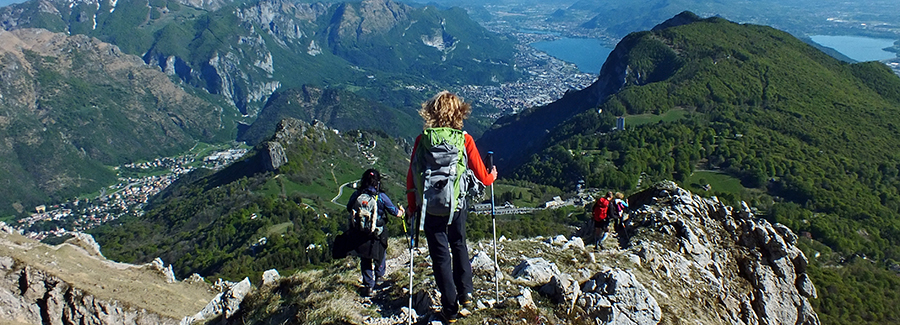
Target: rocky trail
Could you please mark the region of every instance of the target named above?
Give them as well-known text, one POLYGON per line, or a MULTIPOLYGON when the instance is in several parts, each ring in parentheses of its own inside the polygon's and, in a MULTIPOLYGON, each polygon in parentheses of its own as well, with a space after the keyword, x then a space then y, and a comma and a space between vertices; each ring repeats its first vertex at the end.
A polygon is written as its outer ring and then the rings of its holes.
MULTIPOLYGON (((644 324, 677 324, 684 323, 723 324, 818 324, 819 320, 807 298, 816 297, 815 288, 806 273, 807 258, 795 245, 798 237, 787 227, 754 217, 746 205, 736 209, 712 199, 702 198, 678 187, 674 183, 664 182, 631 197, 632 208, 623 229, 606 239, 600 249, 588 244, 592 227, 590 223, 571 236, 541 237, 517 240, 499 239, 500 301, 495 301, 492 246, 491 240, 469 243, 474 274, 476 307, 464 311, 459 324, 502 324, 533 317, 535 323, 644 324)), ((355 297, 354 302, 374 315, 365 318, 364 324, 405 324, 408 319, 408 296, 409 251, 404 242, 397 240, 392 242, 385 280, 372 298, 355 297)), ((440 305, 426 248, 416 250, 413 305, 416 324, 441 324, 435 315, 440 305)))
MULTIPOLYGON (((601 250, 589 244, 592 227, 589 223, 573 234, 510 240, 502 237, 497 241, 499 270, 496 274, 491 240, 469 243, 474 278, 476 306, 462 312, 458 324, 734 324, 819 324, 819 319, 808 299, 816 297, 816 289, 806 273, 807 258, 796 246, 798 238, 789 228, 755 217, 746 205, 736 209, 711 198, 702 198, 665 181, 630 197, 632 209, 622 231, 606 239, 601 250), (495 292, 495 273, 499 278, 499 292, 495 292)), ((89 236, 55 247, 26 240, 5 227, 0 262, 0 319, 25 324, 202 324, 214 319, 217 324, 259 324, 304 323, 314 319, 324 324, 339 323, 387 325, 408 323, 436 325, 441 293, 436 290, 426 247, 415 249, 413 307, 409 308, 409 251, 406 240, 397 237, 389 242, 386 276, 372 297, 364 298, 351 290, 359 285, 358 260, 349 256, 326 269, 302 271, 282 278, 275 269, 266 271, 258 287, 251 286, 249 279, 236 283, 219 281, 211 288, 196 276, 177 282, 161 261, 137 267, 105 261, 89 236)))

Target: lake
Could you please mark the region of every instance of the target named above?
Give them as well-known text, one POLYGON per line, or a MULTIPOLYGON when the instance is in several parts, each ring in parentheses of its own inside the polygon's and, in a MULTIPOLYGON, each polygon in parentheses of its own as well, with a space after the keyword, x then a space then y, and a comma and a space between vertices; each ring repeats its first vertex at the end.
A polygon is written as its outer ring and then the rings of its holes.
POLYGON ((603 64, 612 50, 612 49, 604 45, 600 40, 584 38, 561 38, 556 40, 531 43, 531 46, 552 56, 561 60, 575 64, 581 72, 593 74, 598 74, 603 64))
POLYGON ((886 59, 897 58, 896 53, 885 51, 882 49, 893 46, 896 40, 892 39, 874 38, 858 36, 839 36, 817 35, 809 37, 815 42, 821 45, 832 48, 852 59, 858 61, 877 61, 886 59))

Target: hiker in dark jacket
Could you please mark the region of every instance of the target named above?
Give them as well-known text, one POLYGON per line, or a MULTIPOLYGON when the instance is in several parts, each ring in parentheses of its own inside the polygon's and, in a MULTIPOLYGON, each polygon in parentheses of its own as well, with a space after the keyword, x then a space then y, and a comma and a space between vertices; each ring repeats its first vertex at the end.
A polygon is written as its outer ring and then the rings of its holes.
POLYGON ((381 191, 380 185, 381 175, 376 169, 368 169, 363 174, 357 190, 351 196, 346 209, 352 216, 354 206, 360 194, 364 192, 377 197, 377 213, 378 217, 377 226, 382 227, 383 231, 378 235, 363 234, 351 225, 349 238, 370 237, 355 249, 355 253, 360 259, 360 268, 362 275, 362 287, 359 293, 365 297, 372 296, 376 284, 385 273, 385 259, 388 242, 388 234, 386 230, 387 214, 402 217, 404 213, 403 208, 395 206, 386 194, 381 191))
MULTIPOLYGON (((461 305, 467 306, 473 302, 472 293, 474 289, 472 281, 472 270, 467 251, 465 225, 467 218, 467 209, 465 200, 461 200, 458 210, 447 216, 438 216, 426 214, 424 221, 424 228, 436 283, 441 293, 441 315, 445 322, 455 323, 461 305)), ((450 128, 461 130, 463 126, 463 121, 471 111, 471 107, 457 96, 444 90, 425 103, 419 113, 424 118, 425 128, 450 128)), ((474 176, 486 186, 492 184, 497 177, 496 166, 490 172, 486 168, 471 136, 464 133, 464 148, 467 158, 467 168, 474 172, 474 176)), ((417 162, 417 151, 423 135, 419 135, 414 145, 407 180, 407 197, 411 216, 415 216, 421 207, 422 202, 417 202, 416 183, 413 167, 417 162)))

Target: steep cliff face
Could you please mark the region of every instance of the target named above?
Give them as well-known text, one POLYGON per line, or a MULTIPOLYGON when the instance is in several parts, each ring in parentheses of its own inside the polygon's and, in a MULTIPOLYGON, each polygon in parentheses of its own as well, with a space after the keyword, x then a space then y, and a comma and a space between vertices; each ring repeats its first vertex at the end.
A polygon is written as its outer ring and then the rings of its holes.
POLYGON ((328 7, 325 3, 299 3, 280 0, 267 0, 258 2, 251 6, 237 9, 236 14, 243 21, 260 27, 264 31, 275 37, 277 41, 284 45, 291 40, 297 41, 305 38, 311 42, 313 36, 308 29, 310 24, 314 24, 317 19, 327 13, 328 7))
POLYGON ((330 38, 334 41, 344 40, 353 42, 362 40, 366 38, 385 33, 396 27, 400 23, 408 19, 408 15, 411 10, 409 6, 401 3, 384 0, 367 0, 357 5, 346 3, 342 4, 337 10, 333 19, 331 35, 330 38))
POLYGON ((619 240, 630 254, 640 257, 641 270, 662 286, 661 304, 671 304, 683 312, 682 319, 695 319, 700 323, 761 324, 818 324, 818 319, 807 298, 816 298, 815 288, 806 273, 807 258, 795 245, 798 237, 787 227, 754 217, 747 205, 736 210, 713 199, 704 199, 678 187, 674 183, 665 182, 631 197, 631 204, 637 208, 631 212, 624 234, 619 233, 619 240))
MULTIPOLYGON (((816 297, 815 288, 806 274, 807 259, 795 245, 797 238, 787 227, 754 217, 747 207, 733 208, 712 199, 702 198, 678 187, 673 182, 663 182, 631 197, 626 221, 602 244, 605 248, 594 248, 593 225, 589 223, 570 237, 564 235, 516 240, 499 239, 499 272, 495 273, 491 240, 469 244, 475 279, 474 306, 462 312, 467 323, 514 323, 526 318, 542 324, 820 324, 808 300, 816 297)), ((346 288, 356 286, 358 275, 357 264, 351 258, 326 270, 302 272, 250 293, 250 298, 228 323, 233 324, 252 323, 255 318, 277 322, 285 318, 312 321, 318 317, 371 324, 396 324, 406 322, 410 316, 423 323, 437 321, 436 306, 440 305, 440 293, 434 285, 427 248, 415 249, 412 309, 408 309, 410 252, 401 239, 391 242, 385 285, 378 287, 373 298, 359 298, 346 288), (342 308, 332 308, 339 300, 342 308)))
POLYGON ((58 246, 49 246, 21 237, 4 224, 0 224, 0 316, 0 322, 14 322, 20 324, 180 324, 184 317, 198 313, 215 295, 208 285, 174 281, 171 277, 167 278, 161 262, 144 265, 129 265, 107 261, 99 255, 96 244, 90 236, 83 235, 75 240, 78 244, 62 244, 58 246))

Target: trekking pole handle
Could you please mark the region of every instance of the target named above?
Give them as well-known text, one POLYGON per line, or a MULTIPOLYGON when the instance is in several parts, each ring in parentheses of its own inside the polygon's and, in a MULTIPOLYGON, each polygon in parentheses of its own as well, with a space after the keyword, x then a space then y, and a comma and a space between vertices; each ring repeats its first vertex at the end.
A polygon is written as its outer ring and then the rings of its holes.
POLYGON ((487 163, 486 162, 487 166, 486 166, 489 173, 491 171, 494 165, 493 162, 493 151, 489 151, 488 150, 486 159, 487 163))

